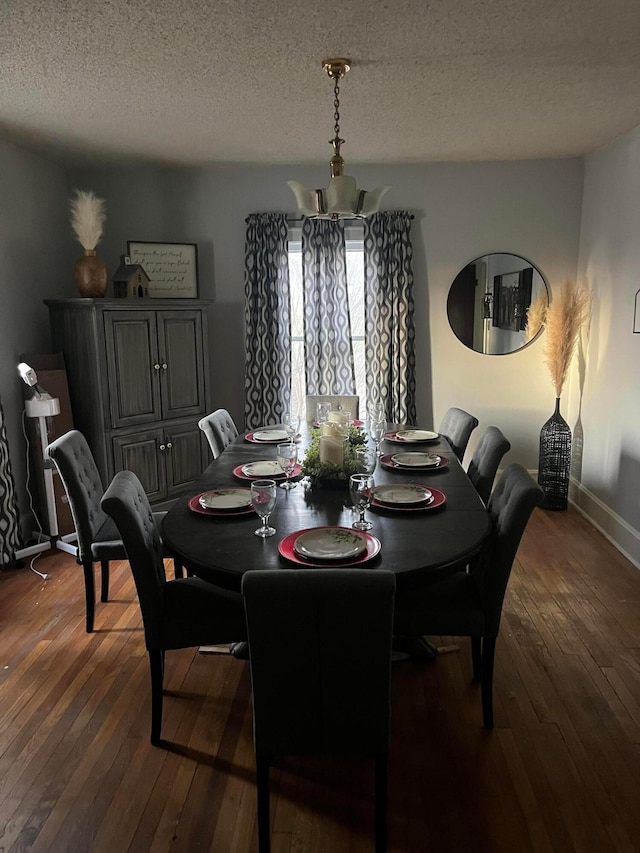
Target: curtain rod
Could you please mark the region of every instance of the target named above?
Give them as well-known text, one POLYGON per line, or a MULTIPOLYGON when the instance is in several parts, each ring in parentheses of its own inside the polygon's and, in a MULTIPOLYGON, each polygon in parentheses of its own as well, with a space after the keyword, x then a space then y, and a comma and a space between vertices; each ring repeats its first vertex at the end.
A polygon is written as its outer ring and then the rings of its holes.
MULTIPOLYGON (((285 214, 287 223, 303 222, 307 217, 301 215, 297 216, 288 214, 285 214)), ((358 223, 362 221, 363 217, 345 217, 342 221, 350 223, 358 223)), ((413 221, 415 217, 413 214, 409 214, 409 218, 413 221)), ((249 222, 249 217, 245 217, 245 223, 249 222)))

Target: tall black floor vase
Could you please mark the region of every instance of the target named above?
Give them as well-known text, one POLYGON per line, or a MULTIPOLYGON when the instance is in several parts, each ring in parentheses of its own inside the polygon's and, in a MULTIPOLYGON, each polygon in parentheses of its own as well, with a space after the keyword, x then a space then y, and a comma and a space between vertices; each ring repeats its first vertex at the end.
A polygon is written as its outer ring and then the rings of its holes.
POLYGON ((542 427, 540 435, 538 482, 544 493, 544 497, 541 507, 552 510, 567 510, 568 502, 569 480, 571 456, 571 432, 570 428, 560 413, 560 398, 556 398, 555 412, 542 427))

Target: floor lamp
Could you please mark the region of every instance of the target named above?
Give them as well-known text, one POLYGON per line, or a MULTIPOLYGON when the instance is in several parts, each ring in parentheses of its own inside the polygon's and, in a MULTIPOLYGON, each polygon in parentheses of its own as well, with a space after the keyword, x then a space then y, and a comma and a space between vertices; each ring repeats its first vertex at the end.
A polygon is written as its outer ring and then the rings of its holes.
MULTIPOLYGON (((54 398, 38 385, 36 372, 24 361, 18 365, 18 372, 23 380, 32 390, 32 396, 25 401, 25 417, 37 418, 44 472, 44 483, 47 508, 48 526, 46 540, 15 551, 16 560, 23 559, 44 551, 56 548, 77 556, 77 547, 72 542, 78 538, 75 533, 60 537, 57 517, 53 479, 54 463, 46 456, 46 449, 48 444, 46 419, 60 414, 60 404, 58 398, 54 398)), ((38 533, 39 539, 43 533, 38 533)))

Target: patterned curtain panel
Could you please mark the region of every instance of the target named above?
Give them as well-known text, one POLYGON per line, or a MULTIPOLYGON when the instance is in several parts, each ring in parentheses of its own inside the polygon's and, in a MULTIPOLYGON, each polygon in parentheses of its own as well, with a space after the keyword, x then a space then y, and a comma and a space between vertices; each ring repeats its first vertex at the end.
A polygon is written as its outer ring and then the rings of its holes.
POLYGON ((355 394, 355 380, 346 274, 346 256, 343 222, 304 219, 302 231, 302 258, 304 305, 306 392, 310 395, 344 395, 355 394))
POLYGON ((15 493, 15 487, 10 465, 4 413, 0 400, 0 565, 11 563, 15 560, 15 553, 21 546, 18 511, 15 493))
POLYGON ((246 362, 245 395, 245 423, 247 429, 280 421, 282 414, 290 406, 291 370, 291 331, 288 253, 288 228, 285 214, 251 214, 247 220, 245 256, 245 340, 246 362))
POLYGON ((370 406, 381 400, 385 406, 387 418, 391 422, 414 424, 416 419, 415 338, 411 230, 412 217, 407 211, 377 213, 364 221, 365 311, 366 361, 368 398, 370 406))

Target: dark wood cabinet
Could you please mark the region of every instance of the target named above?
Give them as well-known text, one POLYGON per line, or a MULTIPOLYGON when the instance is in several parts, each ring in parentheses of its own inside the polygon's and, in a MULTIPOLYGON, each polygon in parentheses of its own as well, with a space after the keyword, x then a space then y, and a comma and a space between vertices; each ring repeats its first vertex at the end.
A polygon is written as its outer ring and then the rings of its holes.
POLYGON ((131 469, 139 476, 152 503, 158 505, 178 495, 208 464, 208 448, 196 423, 208 410, 207 327, 207 303, 202 301, 150 300, 135 302, 120 300, 69 299, 48 301, 53 349, 64 354, 75 425, 87 438, 106 484, 117 470, 131 469))

